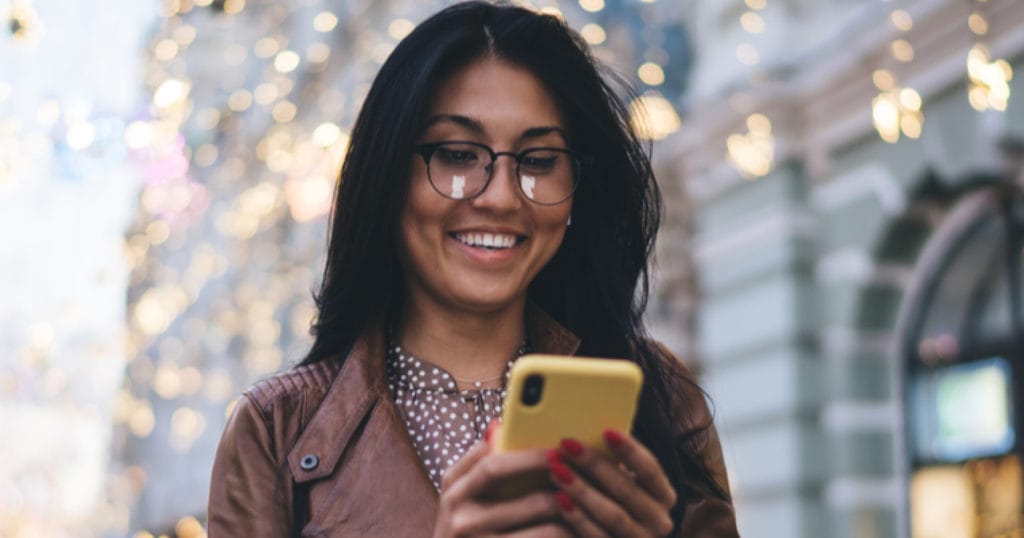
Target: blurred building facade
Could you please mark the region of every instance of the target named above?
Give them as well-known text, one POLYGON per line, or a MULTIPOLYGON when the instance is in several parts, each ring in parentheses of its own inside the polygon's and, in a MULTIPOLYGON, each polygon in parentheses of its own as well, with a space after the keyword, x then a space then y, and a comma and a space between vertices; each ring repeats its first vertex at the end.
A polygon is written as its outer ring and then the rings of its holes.
POLYGON ((698 348, 705 384, 718 412, 742 535, 756 537, 1020 536, 1022 532, 1020 457, 1021 373, 1020 238, 1021 140, 1024 135, 1024 3, 1015 0, 870 2, 775 0, 690 2, 686 19, 694 37, 695 68, 681 131, 658 146, 656 157, 667 192, 689 193, 689 203, 668 202, 669 212, 692 211, 696 273, 699 277, 698 348))

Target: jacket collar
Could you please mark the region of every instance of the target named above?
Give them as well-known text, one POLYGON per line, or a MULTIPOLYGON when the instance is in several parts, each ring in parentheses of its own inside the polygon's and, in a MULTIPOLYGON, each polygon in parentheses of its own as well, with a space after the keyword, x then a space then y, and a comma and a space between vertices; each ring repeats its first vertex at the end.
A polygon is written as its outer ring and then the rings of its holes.
MULTIPOLYGON (((372 325, 355 343, 343 365, 309 423, 287 456, 288 465, 297 484, 326 477, 332 474, 341 456, 354 439, 355 434, 376 405, 388 406, 389 414, 396 419, 389 421, 389 428, 404 429, 388 393, 385 370, 385 339, 383 326, 378 323, 372 325), (302 460, 311 455, 316 456, 318 463, 309 470, 302 468, 302 460)), ((526 312, 526 329, 529 341, 536 352, 561 355, 574 355, 580 344, 579 338, 534 304, 528 301, 526 312)), ((400 437, 408 439, 403 429, 400 437)))

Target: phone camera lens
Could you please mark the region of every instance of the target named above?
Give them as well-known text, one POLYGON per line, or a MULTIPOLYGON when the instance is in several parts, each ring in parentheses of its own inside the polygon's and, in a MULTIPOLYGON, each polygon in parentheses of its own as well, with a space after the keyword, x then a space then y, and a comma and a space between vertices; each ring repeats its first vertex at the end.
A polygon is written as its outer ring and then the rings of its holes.
POLYGON ((544 382, 543 376, 536 374, 527 377, 523 386, 521 397, 521 399, 524 405, 531 406, 536 405, 540 400, 542 395, 544 382))

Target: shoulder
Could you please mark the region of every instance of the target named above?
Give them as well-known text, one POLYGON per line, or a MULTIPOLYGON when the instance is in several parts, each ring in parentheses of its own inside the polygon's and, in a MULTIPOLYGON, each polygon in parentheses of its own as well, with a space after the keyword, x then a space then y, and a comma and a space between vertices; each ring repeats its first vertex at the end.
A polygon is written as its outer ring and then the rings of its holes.
POLYGON ((265 415, 278 403, 284 400, 289 400, 299 397, 317 400, 322 399, 330 387, 339 371, 338 360, 325 359, 314 363, 295 367, 289 370, 264 379, 258 382, 245 391, 243 400, 248 400, 261 414, 265 415))

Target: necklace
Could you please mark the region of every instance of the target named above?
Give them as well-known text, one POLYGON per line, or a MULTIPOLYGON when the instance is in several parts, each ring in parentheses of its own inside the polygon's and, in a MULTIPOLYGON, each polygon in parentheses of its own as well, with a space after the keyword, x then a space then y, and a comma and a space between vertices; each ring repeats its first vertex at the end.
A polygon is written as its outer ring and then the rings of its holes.
POLYGON ((472 384, 476 388, 481 388, 483 384, 493 382, 501 378, 505 375, 504 371, 500 374, 496 375, 492 377, 481 379, 466 379, 458 378, 453 375, 449 373, 453 380, 457 382, 462 385, 467 384, 472 384))

